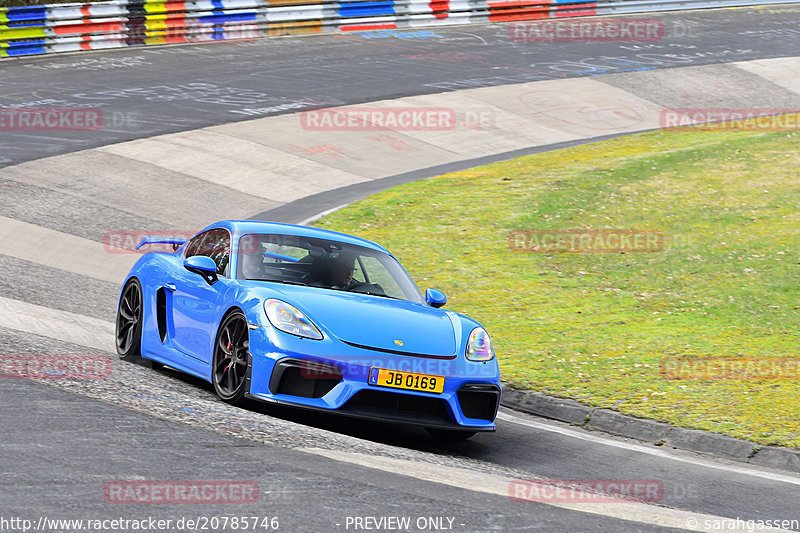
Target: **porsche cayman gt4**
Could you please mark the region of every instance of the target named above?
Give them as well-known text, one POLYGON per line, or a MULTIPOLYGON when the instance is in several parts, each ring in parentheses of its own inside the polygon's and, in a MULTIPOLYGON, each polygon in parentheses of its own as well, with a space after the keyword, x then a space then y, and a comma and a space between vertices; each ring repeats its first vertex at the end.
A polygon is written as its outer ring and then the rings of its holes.
POLYGON ((223 221, 209 226, 189 240, 145 238, 139 247, 159 243, 173 244, 174 250, 145 252, 131 270, 121 288, 116 321, 116 349, 123 359, 140 356, 209 381, 221 399, 234 404, 246 398, 376 420, 421 425, 437 438, 464 439, 479 431, 493 431, 501 393, 498 366, 490 336, 479 323, 463 315, 440 308, 447 302, 443 293, 429 288, 423 296, 399 262, 382 246, 354 236, 308 227, 257 221, 223 221))

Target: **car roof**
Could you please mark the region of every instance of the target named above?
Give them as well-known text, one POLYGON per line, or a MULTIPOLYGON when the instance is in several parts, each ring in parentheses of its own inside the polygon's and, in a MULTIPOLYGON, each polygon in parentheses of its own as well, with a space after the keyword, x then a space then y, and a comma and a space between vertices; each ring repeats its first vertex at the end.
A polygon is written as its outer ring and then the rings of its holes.
POLYGON ((244 220, 226 220, 211 224, 200 232, 215 228, 227 228, 235 240, 244 235, 257 233, 283 235, 291 235, 332 240, 355 245, 390 254, 385 248, 374 242, 347 234, 319 228, 266 221, 244 220))

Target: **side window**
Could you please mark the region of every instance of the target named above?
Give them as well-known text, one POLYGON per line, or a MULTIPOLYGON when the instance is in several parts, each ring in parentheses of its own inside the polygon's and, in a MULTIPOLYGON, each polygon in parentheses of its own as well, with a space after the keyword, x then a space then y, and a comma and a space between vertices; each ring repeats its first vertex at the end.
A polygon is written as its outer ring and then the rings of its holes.
POLYGON ((220 229, 210 231, 207 240, 204 240, 204 246, 208 253, 206 254, 214 260, 217 266, 217 271, 218 275, 223 275, 227 277, 230 258, 231 243, 228 231, 224 229, 220 229))
POLYGON ((190 239, 186 246, 185 251, 185 257, 188 258, 197 255, 197 250, 200 244, 206 233, 201 233, 190 239))
POLYGON ((210 257, 215 261, 217 268, 217 274, 226 276, 230 258, 230 236, 227 230, 223 229, 212 229, 195 237, 187 244, 186 257, 201 255, 210 257))

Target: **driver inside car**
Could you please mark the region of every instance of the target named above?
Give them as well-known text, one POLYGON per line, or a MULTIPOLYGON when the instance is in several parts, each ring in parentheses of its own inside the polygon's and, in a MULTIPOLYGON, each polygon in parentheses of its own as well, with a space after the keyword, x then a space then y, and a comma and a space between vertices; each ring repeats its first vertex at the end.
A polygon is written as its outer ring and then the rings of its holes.
POLYGON ((312 266, 312 280, 309 284, 313 286, 320 286, 340 290, 384 296, 385 292, 378 283, 366 283, 354 278, 356 254, 348 252, 342 252, 336 258, 329 255, 317 257, 312 266))
POLYGON ((242 254, 241 258, 242 258, 241 272, 245 279, 261 279, 265 277, 265 273, 262 252, 260 248, 257 251, 253 253, 242 254))
POLYGON ((342 289, 346 289, 350 287, 353 281, 353 277, 355 266, 355 257, 348 255, 340 255, 340 257, 334 260, 330 267, 328 283, 333 288, 342 289))
POLYGON ((346 290, 358 283, 353 283, 353 276, 355 265, 355 257, 353 254, 341 253, 336 257, 328 255, 319 256, 314 259, 311 269, 311 278, 310 285, 330 288, 342 290, 346 290))

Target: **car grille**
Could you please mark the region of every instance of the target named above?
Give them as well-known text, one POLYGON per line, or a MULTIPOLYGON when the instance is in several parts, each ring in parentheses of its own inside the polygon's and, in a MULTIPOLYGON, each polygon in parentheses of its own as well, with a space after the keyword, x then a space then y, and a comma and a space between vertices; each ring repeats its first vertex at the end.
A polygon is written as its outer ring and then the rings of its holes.
POLYGON ((429 424, 433 425, 452 424, 453 420, 447 402, 439 398, 365 389, 356 393, 340 410, 349 414, 365 416, 376 416, 383 419, 420 424, 429 424))

